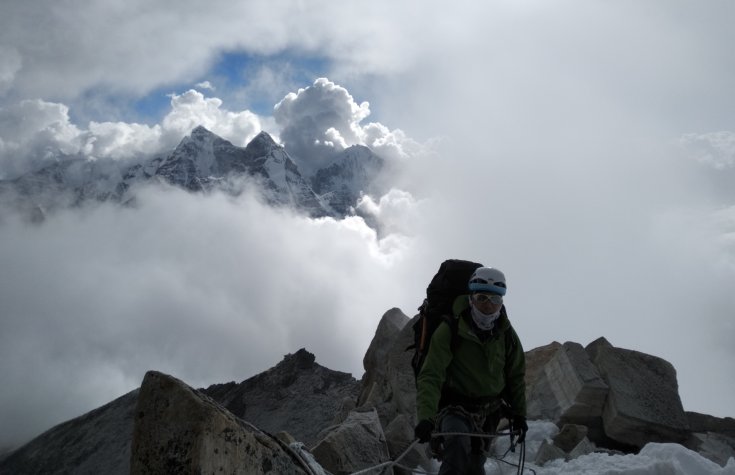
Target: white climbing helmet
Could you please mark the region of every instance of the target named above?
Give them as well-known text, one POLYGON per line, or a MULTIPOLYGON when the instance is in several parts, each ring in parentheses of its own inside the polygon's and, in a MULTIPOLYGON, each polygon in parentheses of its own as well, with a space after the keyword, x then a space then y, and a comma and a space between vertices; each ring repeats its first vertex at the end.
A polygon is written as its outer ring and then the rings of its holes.
POLYGON ((504 296, 506 293, 507 288, 504 274, 499 269, 484 267, 480 267, 475 270, 469 281, 469 288, 470 292, 488 292, 504 296))

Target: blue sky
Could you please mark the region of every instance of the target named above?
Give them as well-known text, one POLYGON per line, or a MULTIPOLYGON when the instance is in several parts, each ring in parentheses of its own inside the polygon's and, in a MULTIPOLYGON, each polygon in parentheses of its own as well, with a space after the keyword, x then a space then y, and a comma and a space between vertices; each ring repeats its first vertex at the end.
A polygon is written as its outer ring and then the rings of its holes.
MULTIPOLYGON (((362 359, 381 314, 394 306, 411 315, 440 261, 450 257, 471 259, 502 268, 509 280, 508 304, 513 322, 527 349, 560 340, 586 344, 603 335, 615 345, 661 356, 676 366, 684 408, 731 417, 735 367, 732 284, 735 280, 735 122, 735 63, 732 58, 734 2, 597 2, 577 1, 469 2, 358 1, 128 2, 124 4, 11 0, 0 5, 0 176, 13 176, 37 167, 54 149, 95 159, 130 160, 171 149, 199 122, 240 146, 261 130, 336 148, 362 143, 384 153, 393 169, 393 192, 361 202, 388 230, 379 237, 358 219, 313 222, 272 212, 252 201, 149 192, 140 211, 123 213, 105 206, 87 213, 66 212, 37 232, 19 225, 0 227, 0 262, 12 262, 17 272, 0 275, 0 379, 10 382, 0 392, 0 427, 18 427, 32 414, 37 431, 103 403, 136 386, 147 369, 165 370, 196 386, 246 378, 304 346, 315 354, 320 364, 360 376, 362 359), (296 298, 282 300, 281 275, 288 269, 303 285, 287 288, 296 298), (314 319, 333 330, 329 339, 306 323, 314 319), (47 291, 38 298, 38 276, 43 276, 47 291), (194 345, 199 356, 179 350, 194 345), (286 98, 279 114, 272 107, 286 98), (262 270, 256 280, 247 269, 262 270), (22 394, 40 395, 30 402, 22 394)), ((309 150, 292 151, 306 161, 309 150)))
POLYGON ((224 51, 213 57, 213 65, 200 75, 186 81, 169 83, 158 86, 139 97, 124 95, 112 94, 103 87, 96 87, 84 92, 70 113, 73 121, 82 124, 92 121, 120 120, 130 122, 139 122, 151 125, 159 123, 170 110, 171 94, 179 94, 189 89, 197 89, 209 96, 216 96, 226 102, 228 108, 236 110, 246 109, 263 116, 271 116, 274 105, 289 92, 312 83, 315 78, 327 76, 330 69, 328 59, 298 55, 299 51, 284 51, 274 55, 254 55, 244 51, 224 51), (279 83, 262 84, 258 81, 270 71, 279 75, 279 83))

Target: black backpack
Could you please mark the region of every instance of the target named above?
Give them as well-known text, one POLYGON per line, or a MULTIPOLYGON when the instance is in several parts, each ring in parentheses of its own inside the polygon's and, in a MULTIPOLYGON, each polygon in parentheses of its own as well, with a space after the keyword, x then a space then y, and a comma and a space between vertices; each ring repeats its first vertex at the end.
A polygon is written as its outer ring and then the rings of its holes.
POLYGON ((419 308, 420 318, 413 324, 414 336, 414 344, 406 349, 415 349, 411 362, 416 378, 420 371, 426 356, 432 335, 442 321, 447 321, 452 331, 452 352, 455 348, 458 323, 452 312, 452 305, 457 296, 468 293, 468 282, 473 272, 483 264, 463 260, 451 259, 443 262, 427 287, 426 298, 419 308))

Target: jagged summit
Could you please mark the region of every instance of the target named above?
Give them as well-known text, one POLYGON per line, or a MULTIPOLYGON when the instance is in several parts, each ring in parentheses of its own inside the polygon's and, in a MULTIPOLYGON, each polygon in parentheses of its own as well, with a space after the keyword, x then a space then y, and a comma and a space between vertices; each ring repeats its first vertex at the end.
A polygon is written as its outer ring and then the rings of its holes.
POLYGON ((296 438, 310 444, 315 442, 319 433, 339 411, 341 403, 345 398, 356 400, 360 389, 360 383, 348 373, 331 370, 316 363, 314 354, 303 348, 292 354, 287 354, 277 365, 238 384, 232 383, 214 385, 204 390, 206 394, 218 401, 234 414, 266 430, 274 432, 286 429, 296 438), (299 414, 299 418, 294 418, 293 414, 299 414), (299 395, 298 399, 291 396, 299 395))
POLYGON ((382 160, 366 147, 354 146, 333 156, 328 167, 317 171, 317 177, 310 180, 304 176, 285 148, 277 143, 269 133, 262 131, 244 147, 236 146, 201 125, 197 125, 169 154, 155 156, 129 164, 104 159, 90 160, 84 157, 66 157, 49 166, 12 180, 0 180, 0 195, 6 196, 21 210, 41 209, 50 212, 63 207, 76 206, 92 200, 126 203, 131 201, 136 186, 150 181, 166 183, 193 192, 207 192, 215 189, 234 195, 242 193, 246 187, 258 186, 267 203, 276 206, 285 206, 313 217, 329 216, 339 218, 350 214, 361 194, 371 189, 371 182, 382 167, 382 160))
POLYGON ((201 124, 197 126, 190 132, 190 137, 194 138, 195 137, 217 137, 215 134, 208 129, 202 125, 201 124))
POLYGON ((281 146, 276 143, 270 134, 265 131, 261 131, 254 137, 248 145, 248 147, 252 147, 261 146, 271 148, 281 148, 281 146))

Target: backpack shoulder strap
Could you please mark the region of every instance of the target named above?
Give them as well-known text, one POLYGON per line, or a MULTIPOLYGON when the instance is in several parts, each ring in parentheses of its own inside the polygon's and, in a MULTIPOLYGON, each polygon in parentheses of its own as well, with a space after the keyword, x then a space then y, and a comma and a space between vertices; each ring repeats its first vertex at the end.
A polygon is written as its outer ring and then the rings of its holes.
POLYGON ((442 317, 449 327, 451 331, 450 350, 454 353, 460 341, 458 334, 459 319, 460 318, 448 315, 443 315, 442 317))

